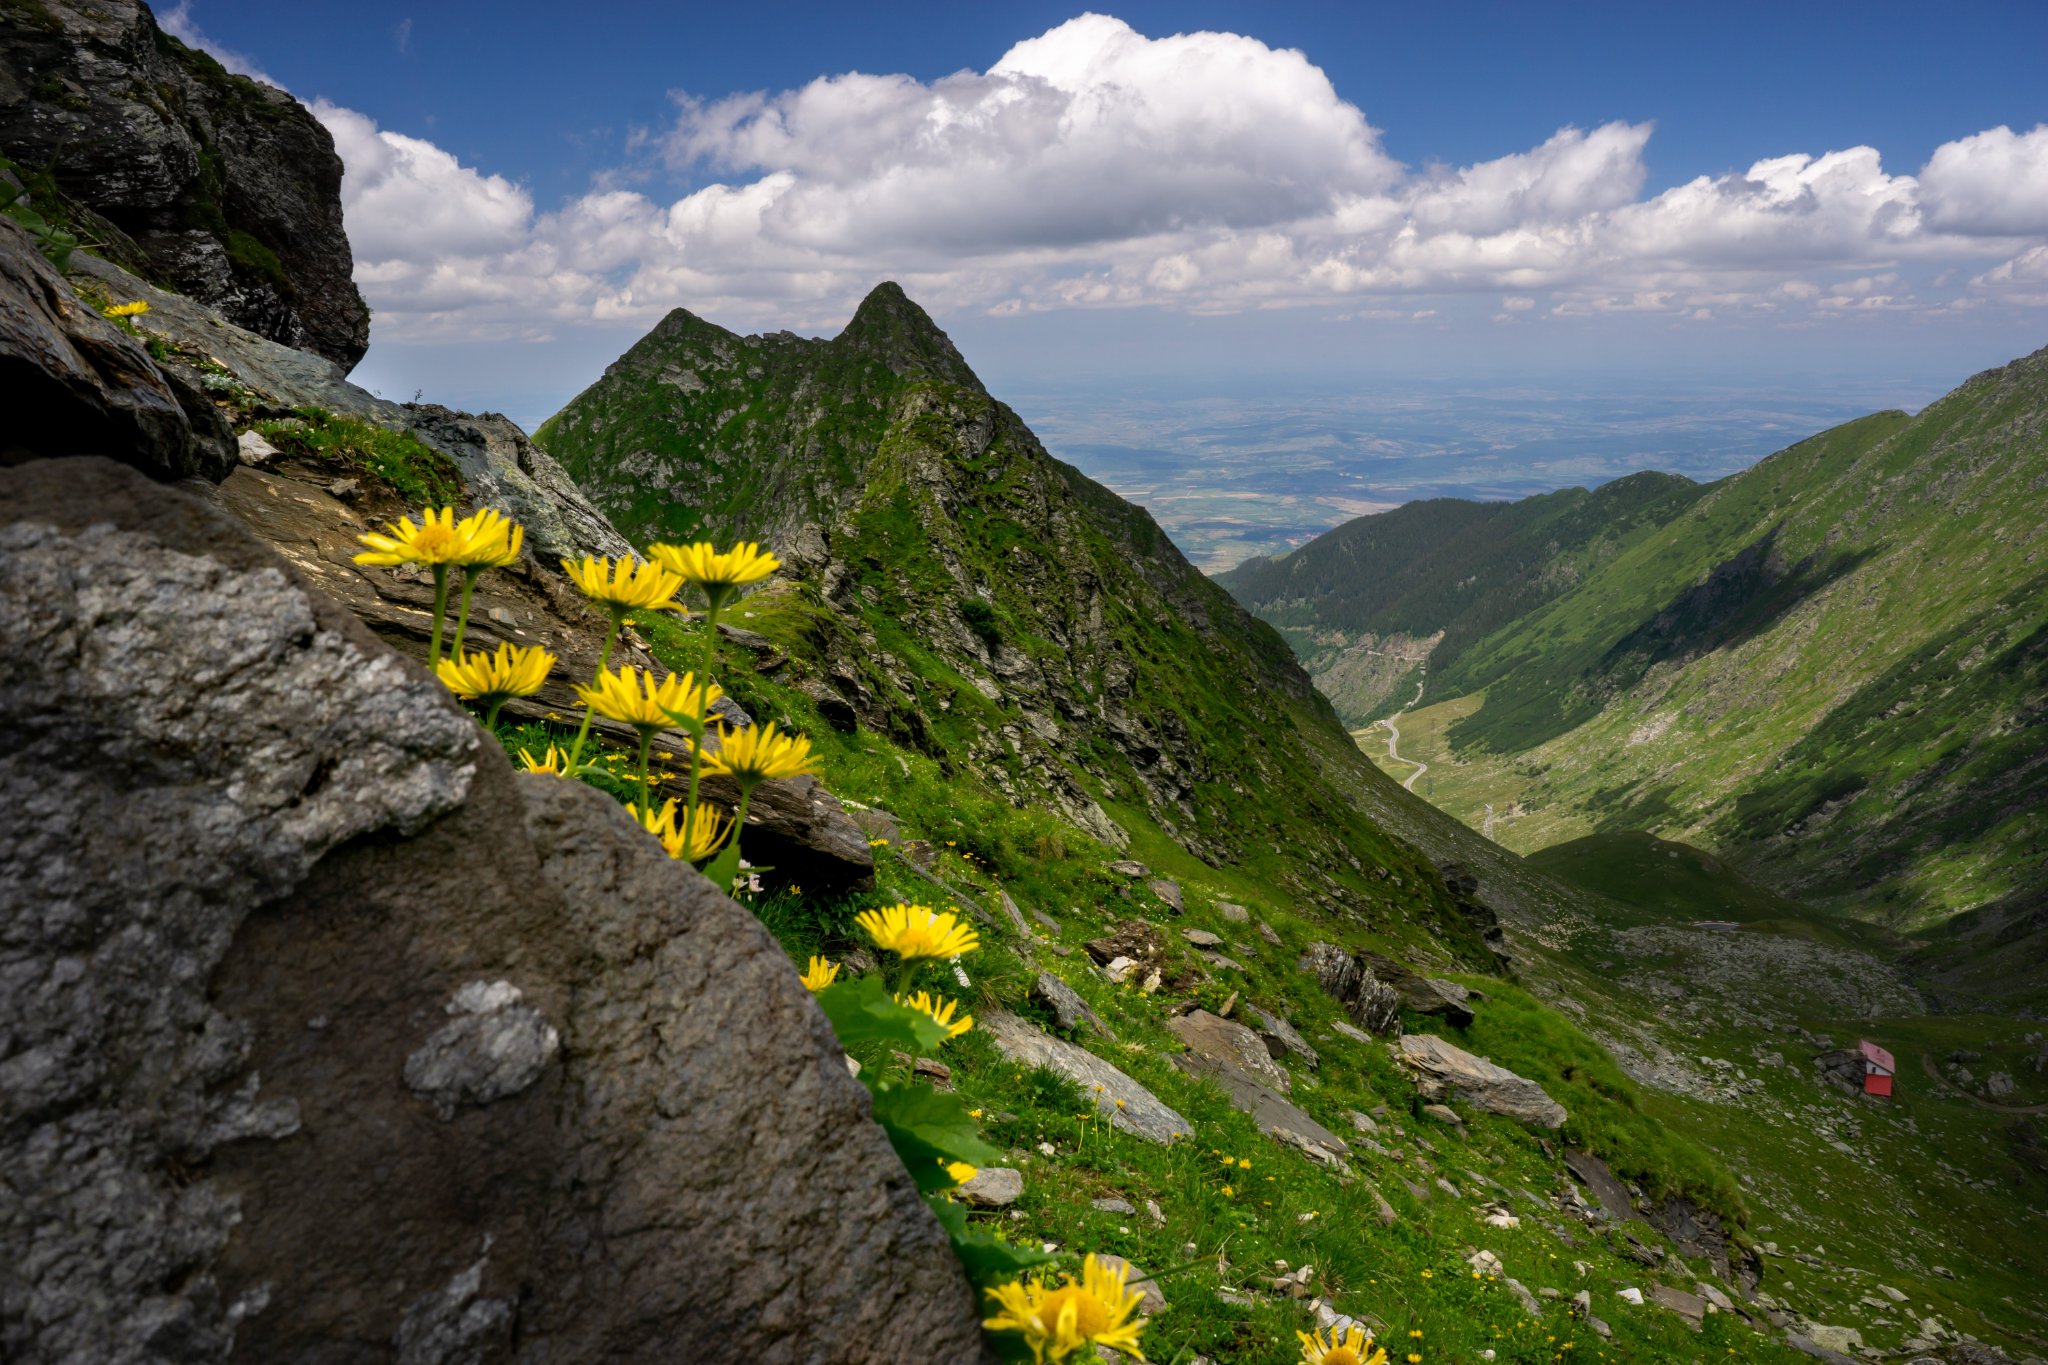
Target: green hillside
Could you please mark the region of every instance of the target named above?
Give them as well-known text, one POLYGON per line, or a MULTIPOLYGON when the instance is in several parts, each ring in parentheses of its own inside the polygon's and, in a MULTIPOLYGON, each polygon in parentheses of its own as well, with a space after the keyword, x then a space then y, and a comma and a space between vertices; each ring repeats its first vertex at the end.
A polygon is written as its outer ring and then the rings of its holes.
POLYGON ((1283 557, 1253 559, 1216 580, 1250 609, 1283 633, 1346 721, 1361 725, 1410 695, 1379 671, 1362 673, 1359 654, 1388 639, 1402 642, 1393 655, 1426 655, 1439 674, 1485 637, 1566 591, 1649 531, 1672 520, 1702 493, 1700 486, 1677 476, 1643 472, 1589 490, 1574 488, 1512 502, 1481 503, 1457 499, 1429 499, 1346 523, 1283 557), (1409 644, 1439 636, 1432 647, 1409 644))
POLYGON ((671 315, 539 432, 598 505, 631 535, 769 539, 802 575, 786 594, 749 603, 762 630, 772 611, 801 621, 807 692, 848 724, 898 740, 960 773, 973 772, 1014 805, 1045 805, 1108 846, 1132 848, 1148 861, 1232 869, 1397 940, 1438 942, 1450 961, 1491 963, 1481 937, 1490 923, 1462 913, 1427 858, 1380 830, 1316 772, 1309 737, 1342 743, 1343 730, 1281 639, 1186 562, 1149 516, 1050 456, 1012 410, 992 398, 933 321, 892 283, 873 290, 843 333, 829 341, 737 336, 680 312, 671 315))
MULTIPOLYGON (((1684 490, 1661 525, 1636 515, 1620 525, 1614 552, 1579 573, 1579 560, 1559 558, 1571 584, 1457 653, 1432 655, 1425 699, 1455 713, 1442 755, 1425 748, 1433 727, 1420 721, 1404 756, 1435 763, 1464 820, 1496 805, 1495 837, 1524 850, 1572 833, 1642 830, 1704 846, 1772 891, 1906 929, 2037 886, 2048 849, 2048 570, 2040 558, 2048 490, 2048 351, 1976 377, 1918 415, 1884 412, 1829 430, 1705 488, 1684 490)), ((1450 630, 1458 618, 1442 607, 1403 622, 1409 631, 1450 630)))

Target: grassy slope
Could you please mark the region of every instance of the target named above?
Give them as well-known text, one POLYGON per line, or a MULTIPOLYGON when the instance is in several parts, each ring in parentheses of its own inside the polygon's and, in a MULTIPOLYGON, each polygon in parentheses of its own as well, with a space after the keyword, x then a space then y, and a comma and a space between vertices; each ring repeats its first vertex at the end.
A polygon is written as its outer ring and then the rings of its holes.
POLYGON ((1290 640, 1345 719, 1359 724, 1392 706, 1346 685, 1341 659, 1360 637, 1441 638, 1428 654, 1439 675, 1485 637, 1555 597, 1646 532, 1669 521, 1700 495, 1699 486, 1676 476, 1644 472, 1611 482, 1591 491, 1573 488, 1505 504, 1434 498, 1349 522, 1282 557, 1253 559, 1217 581, 1290 640))
POLYGON ((1465 804, 1485 789, 1484 768, 1494 763, 1508 799, 1570 813, 1595 830, 1647 829, 1708 844, 1778 890, 1906 928, 2026 886, 2048 848, 2040 790, 2048 759, 2048 577, 2038 561, 2047 470, 2048 352, 1978 377, 1918 416, 1884 413, 1818 435, 1710 488, 1679 519, 1642 539, 1572 589, 1466 653, 1431 683, 1444 694, 1485 692, 1485 705, 1448 731, 1469 772, 1465 804))

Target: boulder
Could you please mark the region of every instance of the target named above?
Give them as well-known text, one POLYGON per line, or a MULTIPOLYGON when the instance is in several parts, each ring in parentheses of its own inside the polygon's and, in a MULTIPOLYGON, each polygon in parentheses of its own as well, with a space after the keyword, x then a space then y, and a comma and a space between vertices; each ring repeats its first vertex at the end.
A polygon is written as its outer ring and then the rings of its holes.
POLYGON ((1581 1149, 1567 1149, 1564 1158, 1565 1166, 1593 1195, 1600 1210, 1615 1222, 1625 1222, 1634 1215, 1633 1203, 1627 1190, 1602 1159, 1581 1149))
POLYGON ((1064 980, 1050 972, 1042 970, 1036 974, 1031 990, 1031 998, 1042 1004, 1052 1012, 1057 1027, 1066 1032, 1072 1033, 1084 1025, 1105 1037, 1111 1036, 1111 1030, 1096 1011, 1064 980))
POLYGON ((1424 1015, 1444 1018, 1454 1026, 1462 1029, 1470 1026, 1475 1016, 1466 1002, 1469 992, 1453 983, 1436 981, 1421 975, 1378 953, 1360 954, 1361 964, 1394 991, 1402 1008, 1424 1015))
POLYGON ((1694 1294, 1674 1288, 1661 1285, 1653 1285, 1648 1292, 1648 1299, 1679 1315, 1692 1327, 1699 1328, 1709 1307, 1706 1301, 1694 1294))
POLYGON ((1291 1054, 1312 1068, 1319 1066, 1320 1058, 1317 1052, 1286 1018, 1256 1005, 1250 1005, 1249 1010, 1260 1023, 1260 1035, 1273 1059, 1278 1062, 1291 1054))
POLYGON ((252 331, 351 368, 368 347, 370 313, 352 279, 353 259, 341 216, 342 164, 328 129, 285 91, 232 72, 161 30, 142 0, 40 0, 0 27, 0 72, 16 73, 0 103, 0 151, 19 164, 47 168, 101 253, 176 288, 252 331))
POLYGON ((759 921, 645 836, 612 798, 578 782, 517 774, 433 679, 389 649, 220 511, 105 460, 68 459, 0 469, 0 639, 38 642, 0 662, 0 951, 1 1155, 14 1197, 0 1203, 0 1354, 16 1360, 288 1360, 332 1356, 437 1360, 976 1358, 979 1310, 947 1241, 891 1149, 823 1016, 759 921))
POLYGON ((593 554, 613 558, 633 552, 631 548, 555 460, 507 417, 494 413, 472 415, 437 405, 414 403, 403 407, 404 421, 413 434, 447 454, 461 471, 476 505, 496 507, 522 524, 537 559, 550 567, 559 560, 593 554))
POLYGON ((1201 1009, 1197 1009, 1168 1021, 1168 1027, 1193 1053, 1231 1065, 1274 1090, 1284 1093, 1291 1087, 1291 1077, 1275 1060, 1260 1037, 1249 1028, 1201 1009))
POLYGON ((1249 909, 1241 905, 1229 902, 1217 902, 1217 909, 1224 919, 1229 922, 1241 924, 1248 923, 1250 919, 1249 909))
POLYGON ((1167 879, 1153 879, 1147 882, 1147 887, 1176 914, 1183 913, 1185 909, 1183 894, 1178 883, 1167 879))
POLYGON ((235 441, 198 386, 177 381, 155 363, 141 344, 82 300, 41 254, 28 234, 11 220, 0 216, 0 390, 8 395, 8 422, 0 438, 0 457, 102 455, 127 463, 165 481, 194 476, 216 482, 234 468, 238 458, 235 441))
POLYGON ((956 1192, 963 1201, 978 1207, 1006 1207, 1021 1198, 1024 1190, 1024 1181, 1021 1173, 1015 1169, 999 1167, 983 1167, 973 1177, 959 1186, 956 1192))
POLYGON ((1052 1036, 1007 1011, 991 1010, 978 1020, 979 1027, 1002 1054, 1027 1066, 1046 1066, 1078 1084, 1115 1129, 1161 1144, 1192 1134, 1193 1125, 1126 1074, 1082 1048, 1052 1036))
POLYGON ((1429 1099, 1455 1095, 1483 1110, 1549 1128, 1561 1128, 1569 1115, 1535 1083, 1454 1046, 1433 1035, 1406 1035, 1399 1040, 1395 1057, 1417 1075, 1419 1089, 1429 1099))
POLYGON ((1183 938, 1194 947, 1202 949, 1215 949, 1224 945, 1221 937, 1210 931, 1191 928, 1181 930, 1183 938))
POLYGON ((1326 994, 1345 1007, 1356 1024, 1371 1033, 1383 1035, 1398 1034, 1400 1001, 1393 990, 1381 982, 1364 959, 1330 943, 1315 942, 1310 944, 1297 963, 1298 969, 1313 974, 1326 994))

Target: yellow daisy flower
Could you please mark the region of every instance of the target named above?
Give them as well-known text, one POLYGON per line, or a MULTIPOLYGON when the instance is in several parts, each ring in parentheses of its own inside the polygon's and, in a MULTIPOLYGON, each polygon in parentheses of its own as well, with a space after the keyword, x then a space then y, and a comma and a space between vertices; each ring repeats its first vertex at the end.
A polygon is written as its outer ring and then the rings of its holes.
POLYGON ((494 509, 483 509, 462 520, 455 529, 467 541, 467 547, 453 562, 475 570, 497 567, 509 567, 517 562, 523 545, 523 528, 494 509))
POLYGON ((719 594, 762 580, 781 566, 772 554, 762 551, 758 543, 741 542, 728 552, 719 553, 711 542, 698 542, 687 546, 655 544, 648 547, 648 557, 688 583, 719 594))
POLYGON ((1077 1282, 1071 1274, 1063 1274, 1059 1287, 1048 1287, 1043 1281, 1013 1282, 984 1291, 1002 1310, 982 1323, 986 1330, 1020 1332, 1036 1363, 1068 1361, 1091 1346, 1107 1347, 1143 1361, 1139 1339, 1144 1321, 1133 1319, 1143 1294, 1125 1287, 1129 1267, 1111 1269, 1091 1253, 1084 1262, 1082 1278, 1077 1282))
POLYGON ((745 790, 766 780, 783 779, 818 771, 818 761, 811 753, 810 741, 803 735, 778 733, 776 723, 739 730, 721 728, 719 750, 703 754, 704 772, 708 775, 724 774, 734 777, 745 790))
POLYGON ((150 311, 150 306, 146 301, 138 300, 128 303, 108 306, 102 309, 102 315, 111 319, 137 316, 150 311))
POLYGON ((979 945, 977 933, 973 928, 960 922, 953 912, 937 912, 926 906, 900 903, 880 910, 867 910, 856 917, 856 922, 879 947, 906 959, 956 957, 976 950, 979 945))
POLYGON ((657 685, 652 670, 644 670, 628 665, 599 674, 596 687, 577 685, 578 699, 601 715, 651 733, 671 725, 675 714, 701 715, 724 694, 716 683, 698 684, 693 674, 670 674, 657 685))
POLYGON ((821 991, 833 983, 841 969, 840 964, 832 963, 822 957, 813 955, 809 958, 808 968, 801 978, 802 984, 813 993, 821 991))
POLYGON ((463 699, 482 702, 493 709, 508 698, 531 696, 543 686, 556 660, 555 655, 538 646, 522 647, 502 642, 493 653, 467 652, 458 659, 441 660, 436 667, 437 676, 450 690, 463 699))
POLYGON ((683 605, 673 599, 684 583, 679 576, 652 562, 637 562, 629 558, 611 559, 586 556, 581 562, 562 561, 564 570, 578 589, 587 597, 619 616, 634 610, 683 610, 683 605))
POLYGON ((716 809, 701 805, 679 824, 677 803, 671 798, 657 811, 630 802, 626 808, 646 830, 657 838, 670 858, 693 863, 709 857, 723 844, 732 827, 731 820, 722 820, 716 809))
POLYGON ((948 1174, 956 1184, 964 1184, 973 1179, 979 1173, 978 1168, 968 1163, 955 1161, 948 1163, 944 1163, 948 1174))
POLYGON ((958 1006, 957 1002, 940 998, 919 990, 913 997, 897 997, 897 1003, 925 1014, 948 1031, 948 1037, 957 1037, 973 1029, 973 1019, 971 1015, 964 1015, 955 1023, 954 1016, 958 1006))
POLYGON ((423 509, 421 522, 417 527, 409 517, 404 517, 381 532, 363 533, 357 539, 371 548, 354 556, 357 564, 391 566, 407 563, 440 566, 463 562, 461 557, 472 550, 470 538, 456 523, 451 505, 438 510, 423 509))
POLYGON ((543 773, 556 776, 565 776, 567 769, 567 755, 554 744, 550 743, 543 758, 537 761, 529 751, 522 748, 519 752, 525 771, 531 773, 543 773))
POLYGON ((1369 1339, 1365 1329, 1354 1325, 1342 1331, 1332 1328, 1326 1337, 1322 1330, 1312 1335, 1297 1331, 1302 1350, 1301 1365, 1386 1365, 1387 1355, 1384 1348, 1375 1349, 1368 1355, 1369 1339))

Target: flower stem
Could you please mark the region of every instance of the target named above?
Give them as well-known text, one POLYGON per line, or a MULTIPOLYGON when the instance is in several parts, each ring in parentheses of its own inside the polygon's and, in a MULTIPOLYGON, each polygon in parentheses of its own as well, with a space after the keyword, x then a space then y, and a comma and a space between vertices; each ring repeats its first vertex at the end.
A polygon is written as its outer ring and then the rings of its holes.
MULTIPOLYGON (((697 732, 692 741, 692 758, 685 810, 686 817, 694 816, 698 802, 698 791, 702 765, 702 749, 709 725, 709 706, 700 705, 697 714, 697 732)), ((707 594, 705 628, 707 639, 700 652, 701 665, 697 682, 700 698, 708 696, 711 663, 713 659, 717 616, 720 604, 715 597, 707 594)), ((742 812, 745 804, 745 796, 743 792, 742 812)), ((737 827, 732 837, 737 838, 737 827)))
POLYGON ((644 814, 651 811, 651 792, 649 776, 649 757, 654 731, 643 727, 640 732, 640 741, 638 757, 638 772, 641 791, 641 809, 644 814))
POLYGON ((458 614, 457 625, 451 649, 451 657, 459 661, 462 657, 463 645, 474 585, 483 570, 479 568, 466 566, 458 614))
POLYGON ((491 704, 485 720, 485 729, 494 731, 497 718, 506 698, 500 697, 491 704))
MULTIPOLYGON (((613 611, 604 639, 592 684, 593 688, 599 686, 608 664, 609 657, 618 633, 620 621, 620 613, 613 611)), ((574 771, 590 730, 594 714, 594 708, 587 706, 564 771, 574 771)))
POLYGON ((438 564, 432 567, 435 586, 434 620, 430 642, 429 669, 436 669, 441 659, 441 648, 448 594, 448 570, 446 565, 438 564))

